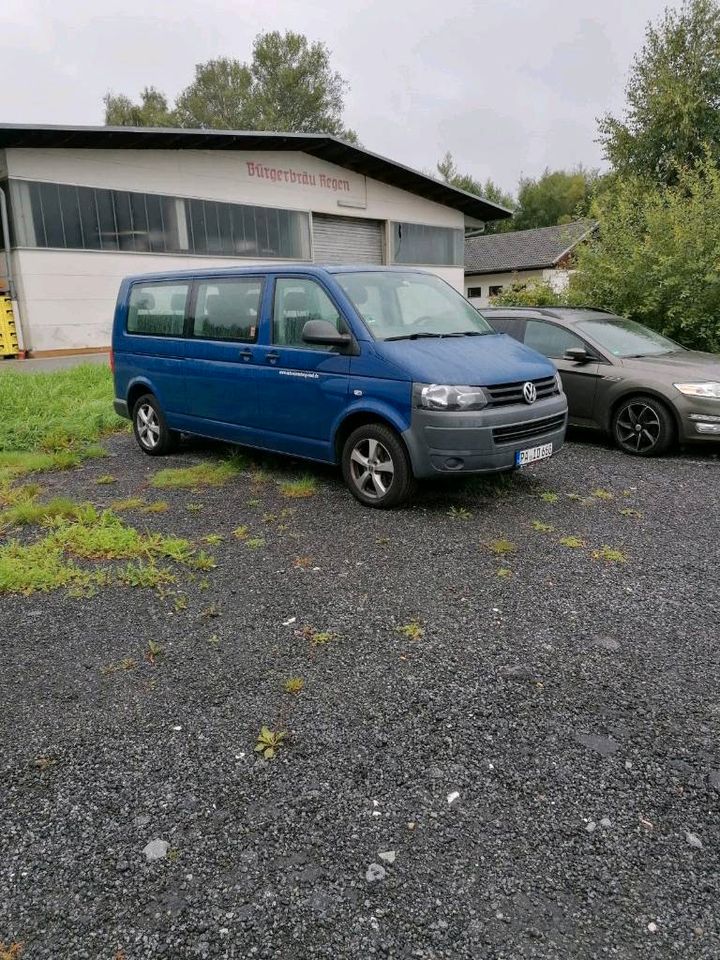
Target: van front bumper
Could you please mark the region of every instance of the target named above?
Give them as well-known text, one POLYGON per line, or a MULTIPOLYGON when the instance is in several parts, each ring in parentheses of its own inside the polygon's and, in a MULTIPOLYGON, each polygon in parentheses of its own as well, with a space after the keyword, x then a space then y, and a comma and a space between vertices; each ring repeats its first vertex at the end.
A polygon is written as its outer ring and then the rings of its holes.
POLYGON ((515 404, 506 407, 490 408, 475 412, 436 411, 414 408, 411 427, 402 434, 410 455, 414 475, 419 478, 441 475, 498 472, 515 469, 515 455, 517 451, 549 443, 553 443, 553 454, 563 446, 567 424, 567 401, 564 393, 539 401, 532 406, 515 404))

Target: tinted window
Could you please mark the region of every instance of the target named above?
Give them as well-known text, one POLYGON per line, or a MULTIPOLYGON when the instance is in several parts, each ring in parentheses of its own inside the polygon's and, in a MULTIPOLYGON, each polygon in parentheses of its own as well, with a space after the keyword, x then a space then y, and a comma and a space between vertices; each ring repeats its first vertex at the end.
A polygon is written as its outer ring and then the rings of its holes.
POLYGON ((494 314, 486 317, 494 328, 496 330, 501 333, 505 333, 522 342, 523 340, 523 332, 525 323, 525 319, 514 317, 501 317, 494 314))
POLYGON ((582 339, 566 329, 548 322, 536 320, 528 320, 524 340, 525 344, 543 354, 547 357, 557 359, 562 358, 566 350, 572 348, 585 348, 586 346, 582 339))
POLYGON ((254 278, 202 282, 198 283, 193 332, 195 337, 224 340, 255 341, 257 337, 258 323, 262 285, 261 280, 254 278))
POLYGON ((420 224, 394 222, 391 226, 393 238, 393 258, 395 263, 426 265, 451 265, 462 266, 464 262, 464 238, 463 231, 459 229, 431 226, 420 224))
POLYGON ((182 336, 184 331, 184 318, 189 284, 148 284, 134 284, 130 293, 127 324, 127 332, 162 336, 182 336))
POLYGON ((341 332, 347 332, 337 309, 322 288, 312 280, 300 278, 281 278, 276 281, 274 303, 273 328, 273 343, 300 348, 328 350, 335 348, 307 344, 302 339, 302 329, 309 320, 323 319, 331 323, 341 332))

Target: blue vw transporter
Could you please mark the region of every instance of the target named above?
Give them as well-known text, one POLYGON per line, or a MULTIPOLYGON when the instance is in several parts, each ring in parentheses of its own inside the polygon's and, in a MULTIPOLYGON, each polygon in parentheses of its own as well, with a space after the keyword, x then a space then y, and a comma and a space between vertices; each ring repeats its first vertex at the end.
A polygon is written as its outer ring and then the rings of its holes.
POLYGON ((115 313, 112 343, 116 412, 131 419, 139 447, 150 456, 168 453, 183 432, 341 466, 346 485, 360 502, 371 507, 393 507, 409 497, 415 478, 507 471, 552 455, 563 446, 568 408, 559 377, 551 361, 506 335, 498 334, 456 290, 433 274, 411 269, 296 266, 278 265, 134 276, 122 281, 115 313))

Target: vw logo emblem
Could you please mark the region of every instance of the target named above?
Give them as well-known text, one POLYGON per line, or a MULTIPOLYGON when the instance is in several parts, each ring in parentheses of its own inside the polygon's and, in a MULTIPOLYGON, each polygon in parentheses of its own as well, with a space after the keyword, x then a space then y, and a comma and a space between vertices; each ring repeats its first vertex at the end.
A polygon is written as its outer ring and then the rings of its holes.
POLYGON ((525 400, 527 404, 532 404, 536 401, 537 397, 537 391, 534 383, 530 382, 526 382, 523 387, 523 395, 525 400))

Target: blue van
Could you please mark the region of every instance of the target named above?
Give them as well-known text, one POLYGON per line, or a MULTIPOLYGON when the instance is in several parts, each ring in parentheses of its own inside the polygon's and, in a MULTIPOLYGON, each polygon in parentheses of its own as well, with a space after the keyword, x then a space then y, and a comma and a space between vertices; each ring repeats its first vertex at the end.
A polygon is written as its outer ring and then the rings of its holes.
POLYGON ((434 274, 412 269, 275 265, 134 276, 122 281, 115 312, 112 344, 116 411, 132 420, 138 445, 149 456, 168 453, 183 432, 341 466, 346 484, 358 500, 371 507, 391 507, 408 498, 416 478, 512 470, 556 453, 564 442, 568 407, 556 369, 548 359, 494 329, 455 289, 434 274))

